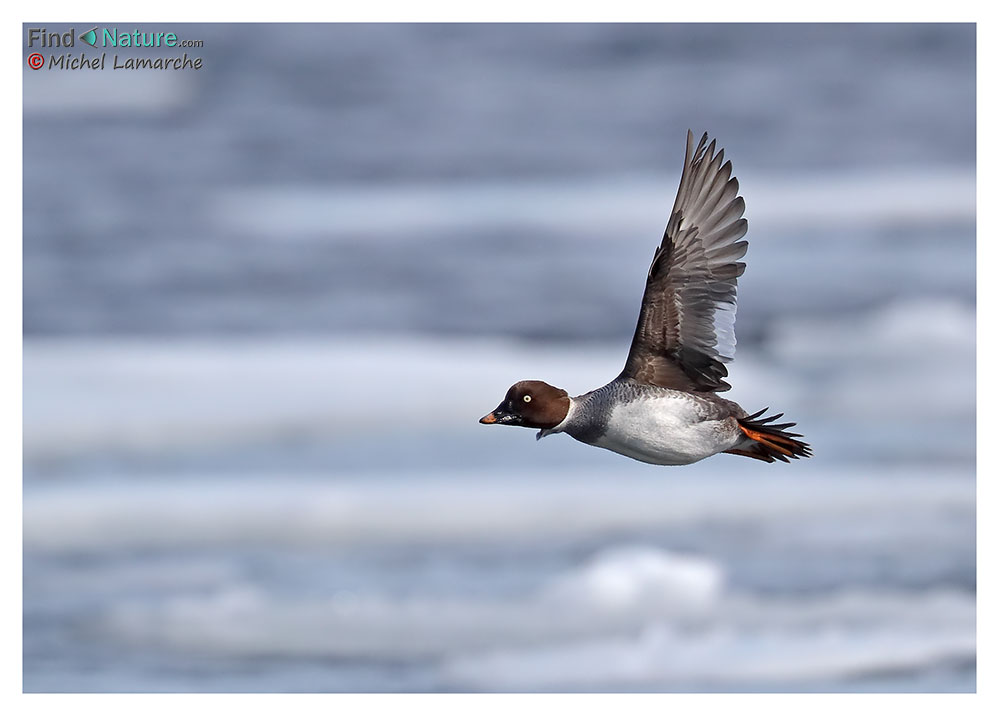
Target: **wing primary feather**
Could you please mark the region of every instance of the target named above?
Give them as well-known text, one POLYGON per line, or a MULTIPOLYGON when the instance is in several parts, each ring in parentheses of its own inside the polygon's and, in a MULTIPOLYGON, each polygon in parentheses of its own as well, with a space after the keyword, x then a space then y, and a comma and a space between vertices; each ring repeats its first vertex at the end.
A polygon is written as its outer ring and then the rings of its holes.
POLYGON ((683 169, 672 209, 661 242, 653 255, 636 331, 622 377, 685 390, 718 391, 727 390, 725 362, 734 357, 737 279, 745 270, 745 262, 739 261, 747 252, 745 207, 731 161, 725 161, 723 149, 705 131, 695 143, 695 135, 688 129, 683 169))

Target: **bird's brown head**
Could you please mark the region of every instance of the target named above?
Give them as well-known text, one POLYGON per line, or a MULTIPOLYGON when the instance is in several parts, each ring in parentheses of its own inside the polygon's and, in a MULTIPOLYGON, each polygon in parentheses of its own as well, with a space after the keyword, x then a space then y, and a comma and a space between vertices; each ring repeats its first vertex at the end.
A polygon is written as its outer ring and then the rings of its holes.
POLYGON ((569 410, 570 402, 566 391, 537 380, 527 380, 516 383, 510 387, 503 401, 498 407, 478 421, 484 424, 498 424, 546 429, 554 428, 564 420, 569 410))

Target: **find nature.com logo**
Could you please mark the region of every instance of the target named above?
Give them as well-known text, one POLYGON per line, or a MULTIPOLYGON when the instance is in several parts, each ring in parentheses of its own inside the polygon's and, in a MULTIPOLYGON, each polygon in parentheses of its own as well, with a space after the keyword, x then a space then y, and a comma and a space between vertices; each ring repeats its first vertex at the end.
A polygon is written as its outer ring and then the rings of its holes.
POLYGON ((147 56, 137 57, 120 56, 115 50, 108 64, 108 53, 103 48, 164 48, 168 51, 178 48, 203 48, 203 41, 182 39, 174 32, 144 32, 138 29, 122 30, 116 27, 94 27, 78 34, 73 28, 63 32, 50 32, 45 28, 27 28, 27 47, 48 50, 48 55, 41 51, 30 52, 25 60, 31 70, 79 70, 84 69, 103 70, 108 67, 113 70, 176 70, 189 69, 200 70, 203 65, 203 57, 190 57, 186 51, 179 55, 152 57, 147 56), (74 52, 77 38, 83 44, 102 51, 98 53, 74 52))

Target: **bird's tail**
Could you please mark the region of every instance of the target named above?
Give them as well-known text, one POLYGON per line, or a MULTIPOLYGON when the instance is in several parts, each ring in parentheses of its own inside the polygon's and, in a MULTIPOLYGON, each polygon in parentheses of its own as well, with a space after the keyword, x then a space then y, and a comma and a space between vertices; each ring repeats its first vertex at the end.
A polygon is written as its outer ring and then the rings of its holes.
POLYGON ((725 452, 753 458, 771 463, 777 460, 785 462, 802 457, 812 457, 811 447, 806 443, 796 439, 804 436, 799 434, 787 432, 786 429, 797 425, 792 422, 777 424, 773 422, 782 417, 783 413, 764 418, 760 418, 769 408, 765 408, 752 415, 737 419, 739 427, 745 437, 737 446, 725 452))

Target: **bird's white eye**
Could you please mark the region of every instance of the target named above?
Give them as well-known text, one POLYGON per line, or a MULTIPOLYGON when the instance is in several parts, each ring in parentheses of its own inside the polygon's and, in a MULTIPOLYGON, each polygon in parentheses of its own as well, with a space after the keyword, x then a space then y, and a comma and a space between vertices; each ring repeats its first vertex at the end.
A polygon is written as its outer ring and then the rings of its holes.
POLYGON ((531 398, 532 399, 530 395, 525 395, 523 398, 524 402, 527 403, 531 402, 531 398))

